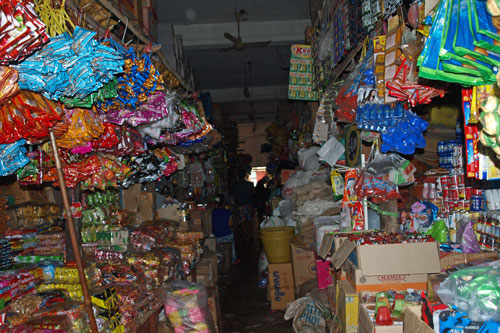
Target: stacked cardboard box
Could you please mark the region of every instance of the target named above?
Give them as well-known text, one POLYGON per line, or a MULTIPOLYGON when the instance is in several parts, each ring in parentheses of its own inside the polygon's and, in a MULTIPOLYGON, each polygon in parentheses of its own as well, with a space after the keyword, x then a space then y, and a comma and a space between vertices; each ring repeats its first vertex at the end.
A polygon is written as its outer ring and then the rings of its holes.
POLYGON ((295 300, 294 287, 294 282, 291 263, 286 263, 284 264, 269 264, 268 270, 269 272, 269 288, 271 303, 271 310, 281 310, 286 309, 287 304, 295 300))
POLYGON ((293 272, 294 279, 295 285, 299 286, 301 284, 313 279, 316 279, 316 256, 313 248, 305 243, 302 238, 296 237, 290 242, 291 249, 293 272))
POLYGON ((348 280, 357 292, 364 290, 370 291, 403 290, 410 288, 421 290, 427 289, 427 274, 440 272, 439 252, 437 243, 433 242, 371 245, 356 245, 347 239, 334 254, 331 260, 335 268, 339 269, 343 264, 346 271, 348 280))

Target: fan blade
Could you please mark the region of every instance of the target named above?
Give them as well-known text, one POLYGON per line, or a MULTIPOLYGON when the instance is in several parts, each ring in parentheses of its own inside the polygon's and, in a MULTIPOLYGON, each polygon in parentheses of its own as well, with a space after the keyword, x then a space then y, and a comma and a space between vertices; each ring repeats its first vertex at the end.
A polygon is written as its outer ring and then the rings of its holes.
POLYGON ((257 47, 266 47, 272 41, 267 41, 265 42, 258 42, 244 43, 245 47, 250 47, 248 48, 257 47))
POLYGON ((229 48, 219 49, 219 52, 227 52, 233 50, 233 47, 227 47, 229 48))
POLYGON ((224 35, 224 37, 234 43, 237 41, 237 38, 232 35, 232 34, 225 32, 224 35))

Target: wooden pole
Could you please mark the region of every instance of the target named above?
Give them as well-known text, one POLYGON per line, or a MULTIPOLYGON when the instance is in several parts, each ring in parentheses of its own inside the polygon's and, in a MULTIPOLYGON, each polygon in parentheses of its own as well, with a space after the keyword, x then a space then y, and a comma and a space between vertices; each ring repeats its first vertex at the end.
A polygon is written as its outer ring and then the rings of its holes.
MULTIPOLYGON (((398 232, 400 228, 399 227, 399 218, 394 216, 390 216, 381 214, 380 216, 381 222, 381 229, 389 233, 398 232)), ((394 213, 398 213, 398 205, 397 207, 398 201, 396 200, 388 200, 388 201, 380 203, 380 208, 384 211, 386 211, 394 213)))
POLYGON ((67 221, 66 225, 68 229, 77 266, 81 286, 84 298, 84 303, 89 319, 91 329, 93 333, 98 333, 98 330, 92 307, 91 299, 88 288, 78 243, 75 230, 74 222, 70 206, 61 163, 55 136, 52 128, 50 131, 50 136, 51 144, 55 159, 59 183, 67 221))

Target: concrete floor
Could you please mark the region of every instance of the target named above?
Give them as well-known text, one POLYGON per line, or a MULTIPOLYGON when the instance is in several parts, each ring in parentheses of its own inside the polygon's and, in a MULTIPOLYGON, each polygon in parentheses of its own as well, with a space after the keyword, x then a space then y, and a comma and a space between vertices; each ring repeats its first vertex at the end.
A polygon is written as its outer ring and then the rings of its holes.
POLYGON ((277 333, 284 333, 293 332, 292 324, 292 320, 286 321, 283 319, 284 311, 270 311, 270 304, 266 298, 267 288, 258 288, 258 259, 260 252, 261 244, 256 230, 253 241, 248 242, 244 242, 237 232, 236 236, 237 253, 243 262, 240 265, 232 266, 230 274, 219 278, 219 288, 221 300, 221 309, 223 320, 223 332, 231 333, 242 332, 253 332, 264 333, 268 332, 277 333))

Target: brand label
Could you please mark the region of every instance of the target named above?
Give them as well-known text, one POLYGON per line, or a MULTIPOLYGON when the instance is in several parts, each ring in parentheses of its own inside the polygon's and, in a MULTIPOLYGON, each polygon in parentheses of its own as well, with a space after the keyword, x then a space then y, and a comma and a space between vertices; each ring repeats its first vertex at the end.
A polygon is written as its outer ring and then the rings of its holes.
POLYGON ((377 276, 378 280, 383 282, 396 281, 405 281, 408 275, 402 274, 400 275, 385 275, 377 276))
POLYGON ((281 297, 285 296, 285 294, 282 290, 281 285, 281 277, 280 272, 276 271, 274 272, 273 272, 274 292, 274 297, 276 301, 281 301, 281 297))

